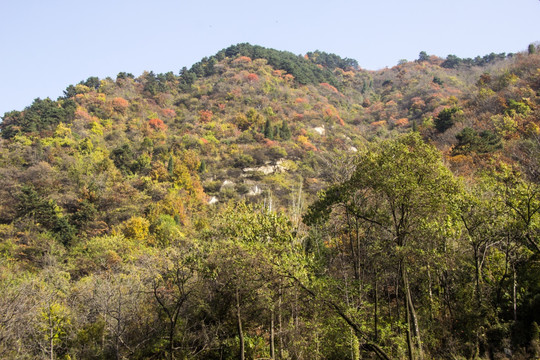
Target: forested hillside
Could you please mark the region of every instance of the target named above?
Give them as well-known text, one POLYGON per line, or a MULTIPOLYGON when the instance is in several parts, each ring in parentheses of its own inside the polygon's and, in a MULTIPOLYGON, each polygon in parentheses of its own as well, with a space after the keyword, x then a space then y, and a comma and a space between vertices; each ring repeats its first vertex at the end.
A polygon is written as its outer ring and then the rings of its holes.
POLYGON ((67 88, 59 99, 38 99, 24 109, 5 113, 0 126, 0 359, 14 359, 534 359, 540 356, 540 56, 536 44, 518 54, 492 54, 464 60, 453 55, 442 58, 421 52, 418 59, 376 71, 363 70, 355 60, 317 51, 302 55, 238 43, 175 73, 119 73, 115 79, 91 77, 67 88))

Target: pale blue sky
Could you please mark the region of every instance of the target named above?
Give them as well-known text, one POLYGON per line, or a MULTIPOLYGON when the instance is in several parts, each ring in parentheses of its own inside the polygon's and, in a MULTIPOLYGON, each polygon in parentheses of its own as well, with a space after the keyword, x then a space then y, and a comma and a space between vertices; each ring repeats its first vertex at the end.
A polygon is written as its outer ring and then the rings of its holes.
POLYGON ((172 71, 176 74, 184 66, 189 67, 203 57, 212 55, 221 49, 233 44, 245 42, 301 54, 318 49, 358 60, 361 67, 372 70, 394 65, 401 59, 415 60, 421 50, 443 57, 449 54, 465 57, 503 52, 515 52, 525 50, 528 44, 540 40, 540 0, 456 0, 452 1, 424 0, 399 1, 395 0, 350 1, 346 0, 275 0, 271 1, 223 0, 176 1, 170 0, 0 0, 0 116, 11 110, 23 110, 36 97, 57 99, 68 85, 77 83, 91 76, 112 77, 123 71, 139 75, 146 69, 157 73, 172 71))

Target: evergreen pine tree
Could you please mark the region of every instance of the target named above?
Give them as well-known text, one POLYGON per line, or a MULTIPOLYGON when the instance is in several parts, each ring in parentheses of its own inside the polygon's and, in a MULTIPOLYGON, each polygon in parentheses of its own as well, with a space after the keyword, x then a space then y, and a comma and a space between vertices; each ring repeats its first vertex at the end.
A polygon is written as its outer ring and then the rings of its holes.
POLYGON ((274 136, 273 128, 271 125, 270 119, 267 119, 267 120, 264 127, 264 136, 269 139, 272 140, 273 140, 274 136))
POLYGON ((283 120, 282 125, 280 131, 280 135, 283 140, 290 140, 291 136, 291 132, 289 128, 286 120, 283 120))
POLYGON ((275 126, 273 129, 274 139, 279 139, 280 137, 280 131, 279 126, 275 126))
POLYGON ((168 162, 167 168, 169 175, 173 176, 174 164, 174 160, 172 155, 170 155, 168 162))
POLYGON ((201 160, 201 161, 198 169, 199 173, 204 173, 206 170, 206 164, 204 159, 201 160))

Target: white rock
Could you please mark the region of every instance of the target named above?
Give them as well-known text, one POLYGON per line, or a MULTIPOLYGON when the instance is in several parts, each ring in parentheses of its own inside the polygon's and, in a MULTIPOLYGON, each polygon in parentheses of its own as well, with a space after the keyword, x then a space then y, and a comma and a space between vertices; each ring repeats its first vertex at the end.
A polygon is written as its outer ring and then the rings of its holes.
MULTIPOLYGON (((278 171, 278 173, 283 172, 289 170, 287 166, 286 165, 286 159, 282 158, 277 161, 275 165, 268 164, 266 165, 254 168, 244 168, 243 171, 244 173, 257 172, 263 173, 264 175, 268 175, 278 171)), ((248 175, 244 174, 244 177, 248 175)))
POLYGON ((357 152, 358 150, 356 147, 352 146, 349 148, 349 151, 353 152, 357 152))
POLYGON ((226 188, 234 187, 234 182, 229 180, 225 180, 220 188, 220 191, 222 191, 226 188))
POLYGON ((234 182, 229 180, 225 180, 222 185, 222 187, 233 186, 234 186, 234 182))
POLYGON ((214 196, 212 196, 208 202, 209 205, 215 204, 215 203, 219 202, 218 198, 214 196))
POLYGON ((254 196, 259 195, 263 192, 262 191, 256 184, 255 186, 251 188, 247 194, 249 196, 254 196))
POLYGON ((316 128, 312 129, 321 135, 324 135, 325 134, 325 130, 324 125, 321 127, 314 127, 316 128))
POLYGON ((270 165, 266 165, 256 168, 244 168, 243 171, 246 172, 261 172, 265 175, 267 175, 273 173, 275 170, 274 166, 270 165))

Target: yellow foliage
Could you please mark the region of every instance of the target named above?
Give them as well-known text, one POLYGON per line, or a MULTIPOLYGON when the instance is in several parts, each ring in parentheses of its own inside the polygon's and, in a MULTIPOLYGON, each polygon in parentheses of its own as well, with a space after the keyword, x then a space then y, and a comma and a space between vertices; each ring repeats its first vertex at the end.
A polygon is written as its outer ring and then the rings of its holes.
POLYGON ((385 126, 387 122, 384 120, 380 120, 382 121, 377 121, 370 124, 374 127, 380 127, 385 126))
POLYGON ((63 137, 61 138, 67 137, 71 137, 72 134, 71 129, 71 128, 67 126, 63 123, 59 123, 55 131, 54 135, 57 137, 63 137))
POLYGON ((147 239, 149 234, 149 228, 150 224, 148 220, 142 217, 135 216, 131 218, 123 223, 122 232, 126 237, 134 240, 143 241, 147 239))

